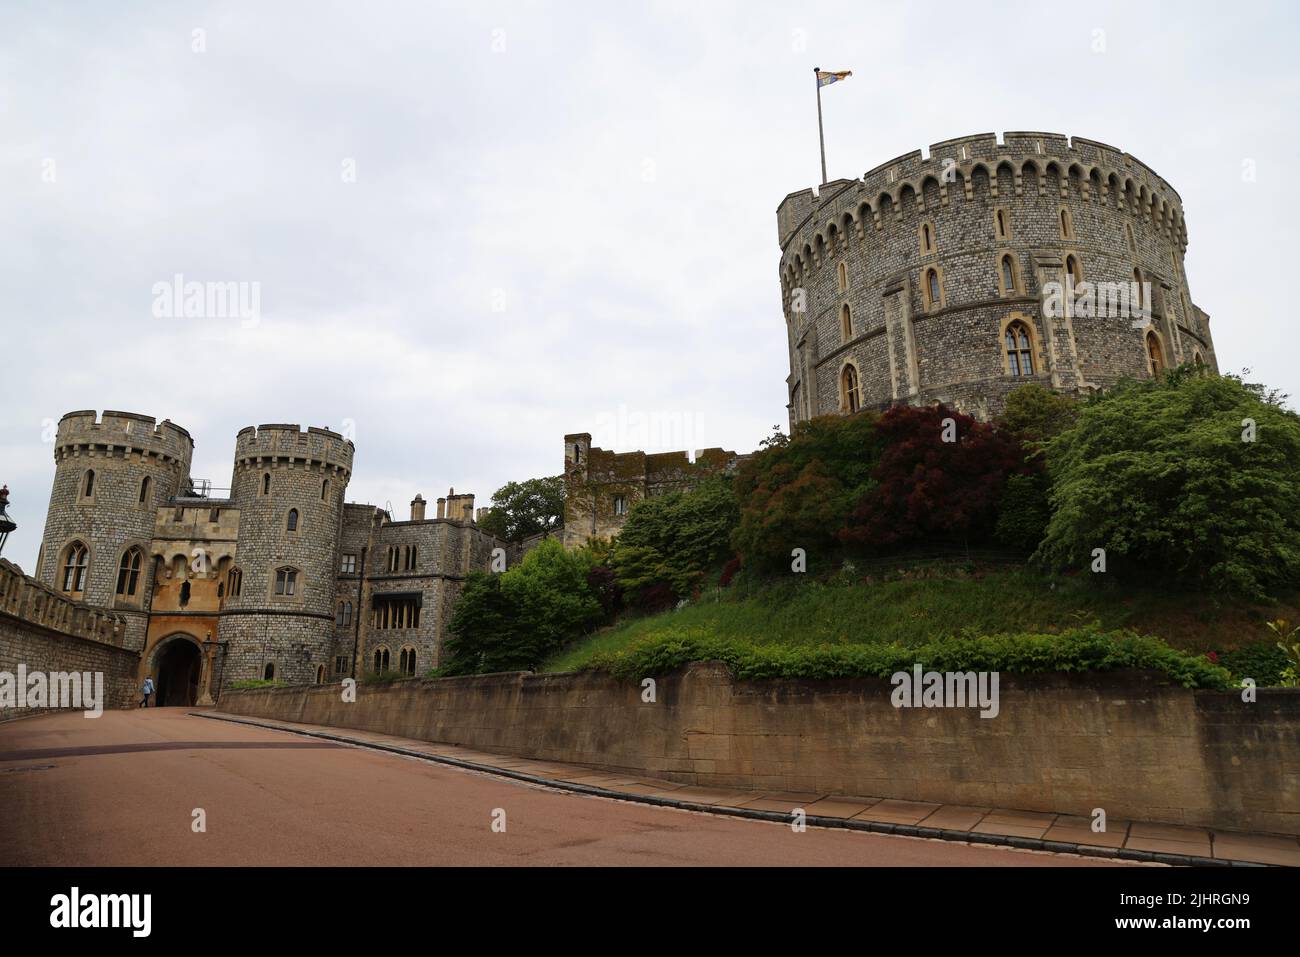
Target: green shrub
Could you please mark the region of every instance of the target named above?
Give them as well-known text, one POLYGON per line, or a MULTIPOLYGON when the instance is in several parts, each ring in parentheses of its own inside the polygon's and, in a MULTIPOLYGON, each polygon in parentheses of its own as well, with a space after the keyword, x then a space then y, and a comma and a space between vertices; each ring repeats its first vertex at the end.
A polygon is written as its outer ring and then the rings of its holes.
POLYGON ((282 680, 276 679, 246 679, 232 682, 226 687, 230 690, 252 690, 266 688, 275 688, 288 687, 288 683, 282 680))
POLYGON ((1051 514, 1049 502, 1050 483, 1046 475, 1040 471, 1029 474, 1016 474, 1009 476, 1001 496, 994 536, 996 541, 1003 545, 1022 550, 1027 554, 1033 552, 1043 539, 1051 514))
POLYGON ((360 681, 363 684, 374 684, 387 683, 412 677, 400 671, 387 670, 377 672, 367 671, 362 674, 360 681))
POLYGON ((1289 665, 1288 655, 1271 640, 1260 640, 1244 644, 1233 650, 1217 653, 1218 663, 1238 678, 1251 678, 1260 686, 1276 686, 1282 684, 1282 673, 1289 665))
POLYGON ((637 642, 622 651, 595 655, 586 667, 630 680, 666 674, 695 661, 723 661, 738 679, 789 678, 820 679, 863 677, 886 677, 920 663, 927 670, 947 671, 1050 672, 1083 672, 1134 669, 1158 671, 1184 687, 1226 689, 1233 684, 1228 671, 1201 657, 1178 652, 1157 638, 1128 631, 1104 631, 1094 628, 1080 628, 1058 634, 963 635, 929 641, 918 645, 880 644, 801 646, 755 645, 684 629, 637 642))

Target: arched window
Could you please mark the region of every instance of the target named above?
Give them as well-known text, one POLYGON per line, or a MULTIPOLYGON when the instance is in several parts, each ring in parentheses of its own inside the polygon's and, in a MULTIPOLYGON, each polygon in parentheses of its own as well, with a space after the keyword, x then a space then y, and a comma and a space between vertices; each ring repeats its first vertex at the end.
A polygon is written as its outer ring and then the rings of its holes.
POLYGON ((262 482, 262 495, 269 495, 271 487, 271 476, 269 472, 265 473, 264 474, 262 482))
POLYGON ((1008 324, 1005 334, 1005 346, 1010 374, 1014 376, 1032 376, 1034 372, 1031 344, 1032 341, 1027 326, 1018 320, 1008 324))
POLYGON ((1143 280, 1140 268, 1135 267, 1133 272, 1134 286, 1133 295, 1134 305, 1140 309, 1143 304, 1143 280))
POLYGON ((418 562, 417 555, 418 546, 413 544, 410 548, 410 558, 409 569, 413 571, 416 567, 418 562))
POLYGON ((345 602, 343 608, 343 626, 351 625, 353 607, 351 602, 345 602))
POLYGON ((233 568, 229 571, 227 582, 229 595, 232 597, 238 597, 242 589, 242 571, 237 568, 233 568))
POLYGON ((316 684, 323 684, 325 681, 325 669, 324 665, 320 665, 317 667, 316 680, 316 684))
POLYGON ((73 541, 66 549, 63 563, 62 592, 76 595, 84 591, 88 562, 88 549, 81 541, 73 541))
POLYGON ((117 581, 116 594, 125 597, 131 597, 136 594, 139 574, 143 559, 143 552, 138 548, 133 547, 123 553, 119 566, 119 572, 117 581))
POLYGON ((276 570, 275 585, 275 596, 290 597, 295 594, 298 573, 296 569, 290 568, 281 568, 276 570))
POLYGON ((328 491, 329 480, 327 479, 322 480, 321 495, 321 499, 322 501, 326 500, 328 491))
POLYGON ((139 494, 139 503, 147 505, 150 504, 150 500, 149 495, 151 487, 151 477, 145 476, 141 482, 139 494))
POLYGON ((1073 231, 1072 218, 1070 212, 1067 208, 1062 207, 1060 211, 1060 232, 1061 238, 1066 239, 1073 238, 1073 231))
POLYGON ((853 413, 859 410, 860 406, 859 386, 857 372, 854 366, 850 364, 846 364, 841 374, 842 408, 849 413, 853 413))
POLYGON ((1154 332, 1148 332, 1146 338, 1146 345, 1149 362, 1149 370, 1153 377, 1159 377, 1165 367, 1163 352, 1158 338, 1154 332))
POLYGON ((373 658, 374 665, 373 669, 375 673, 380 673, 387 672, 390 667, 390 653, 387 647, 382 646, 375 650, 373 658))
POLYGON ((264 669, 264 680, 274 680, 275 674, 275 664, 272 662, 266 662, 264 669))
POLYGON ((1082 282, 1082 277, 1077 258, 1072 255, 1066 257, 1065 266, 1066 272, 1076 287, 1082 282))
POLYGON ((1202 354, 1199 349, 1194 350, 1193 361, 1196 366, 1203 366, 1205 363, 1202 354))
POLYGON ((400 669, 403 674, 414 676, 416 663, 416 649, 408 646, 401 649, 399 660, 400 669))
POLYGON ((851 312, 848 304, 844 304, 840 311, 842 340, 847 341, 852 338, 853 331, 852 326, 851 312))
POLYGON ((1134 234, 1131 225, 1127 222, 1124 224, 1127 243, 1131 251, 1136 251, 1136 244, 1134 234))
POLYGON ((82 492, 83 497, 88 498, 93 496, 95 478, 95 474, 94 470, 87 470, 84 477, 82 492))
POLYGON ((941 304, 941 288, 938 271, 932 268, 926 271, 925 278, 925 286, 928 302, 928 308, 933 309, 939 308, 941 304))
POLYGON ((1002 285, 1004 295, 1010 295, 1016 292, 1018 288, 1015 275, 1014 260, 1011 254, 1004 254, 1000 260, 1002 285))
POLYGON ((846 263, 840 262, 838 265, 837 272, 839 291, 845 292, 848 286, 848 276, 846 263))
POLYGON ((290 509, 288 513, 287 524, 287 530, 291 532, 297 531, 298 523, 298 511, 295 509, 290 509))
POLYGON ((614 509, 614 514, 618 516, 625 515, 627 512, 627 504, 625 496, 615 496, 613 505, 614 509))
POLYGON ((179 605, 183 608, 187 606, 189 602, 191 594, 191 583, 185 580, 181 585, 179 596, 179 605))

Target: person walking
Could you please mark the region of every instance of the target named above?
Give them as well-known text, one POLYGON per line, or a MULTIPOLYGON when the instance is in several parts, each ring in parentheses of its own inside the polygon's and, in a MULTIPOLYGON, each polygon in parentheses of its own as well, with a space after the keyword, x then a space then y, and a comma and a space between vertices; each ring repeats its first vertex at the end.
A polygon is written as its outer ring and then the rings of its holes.
POLYGON ((155 689, 152 677, 146 675, 142 689, 143 697, 139 707, 145 708, 149 706, 149 700, 155 689))

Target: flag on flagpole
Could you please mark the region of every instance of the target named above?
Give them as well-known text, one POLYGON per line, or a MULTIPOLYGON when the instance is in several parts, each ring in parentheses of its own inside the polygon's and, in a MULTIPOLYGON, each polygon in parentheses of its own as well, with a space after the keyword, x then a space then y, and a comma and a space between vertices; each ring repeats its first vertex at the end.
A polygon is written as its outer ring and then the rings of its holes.
POLYGON ((821 88, 847 78, 852 75, 852 71, 823 71, 818 67, 814 67, 816 86, 819 138, 819 143, 821 155, 822 179, 823 184, 827 182, 824 135, 822 119, 821 94, 821 88))
POLYGON ((852 71, 819 71, 817 73, 817 82, 819 87, 823 87, 852 76, 852 71))

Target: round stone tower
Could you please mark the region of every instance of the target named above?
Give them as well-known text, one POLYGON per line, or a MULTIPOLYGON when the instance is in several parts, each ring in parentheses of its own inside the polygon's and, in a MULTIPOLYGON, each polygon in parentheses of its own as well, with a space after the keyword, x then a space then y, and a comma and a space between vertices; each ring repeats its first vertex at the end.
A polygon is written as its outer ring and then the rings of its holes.
POLYGON ((273 424, 240 430, 237 437, 231 497, 240 514, 235 563, 226 583, 219 637, 228 643, 220 682, 270 677, 295 683, 314 681, 320 664, 330 668, 339 539, 345 494, 353 462, 354 444, 328 429, 273 424))
POLYGON ((187 490, 194 442, 186 430, 167 420, 157 423, 153 417, 127 412, 105 411, 101 417, 91 410, 67 413, 59 422, 54 443, 56 468, 36 577, 42 582, 86 603, 115 609, 127 619, 126 646, 137 650, 143 647, 153 578, 148 558, 158 505, 187 490))
POLYGON ((1193 304, 1184 265, 1187 231, 1179 195, 1164 179, 1132 155, 1103 143, 1049 132, 968 135, 891 159, 856 179, 837 181, 787 196, 778 209, 780 270, 791 370, 787 385, 791 424, 822 414, 908 403, 942 402, 985 419, 1000 410, 1009 391, 1029 381, 1076 395, 1104 389, 1123 377, 1146 378, 1184 362, 1216 367, 1208 316, 1193 304))

